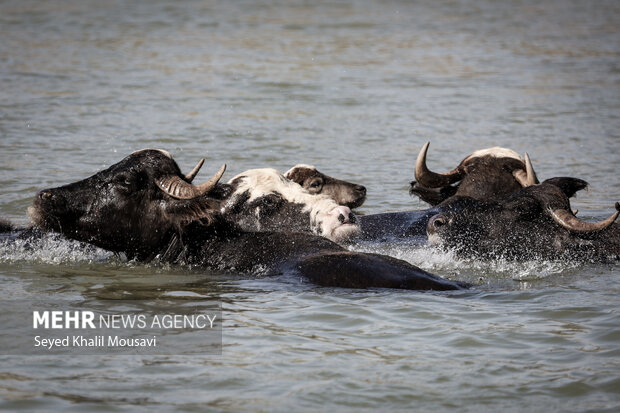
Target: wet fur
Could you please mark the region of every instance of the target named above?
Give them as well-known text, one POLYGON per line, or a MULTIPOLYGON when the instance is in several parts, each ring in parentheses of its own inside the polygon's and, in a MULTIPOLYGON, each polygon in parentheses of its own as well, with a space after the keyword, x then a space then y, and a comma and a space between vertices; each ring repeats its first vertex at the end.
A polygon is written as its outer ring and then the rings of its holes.
POLYGON ((317 170, 314 166, 302 164, 298 164, 289 170, 284 174, 287 178, 300 185, 305 189, 312 194, 321 194, 326 195, 333 199, 336 203, 353 209, 362 205, 366 198, 366 189, 364 186, 337 179, 326 175, 317 170))
POLYGON ((410 182, 410 195, 415 195, 424 201, 434 206, 446 201, 453 197, 466 196, 480 200, 489 200, 522 189, 512 174, 514 170, 525 169, 525 164, 515 151, 497 147, 477 151, 465 158, 456 169, 460 170, 464 175, 460 182, 450 186, 439 188, 431 188, 423 187, 415 181, 410 182))
POLYGON ((312 195, 298 184, 290 180, 274 169, 265 168, 246 171, 232 178, 228 183, 231 188, 231 192, 223 206, 222 213, 229 216, 241 225, 245 230, 271 230, 276 231, 285 228, 289 231, 311 232, 332 239, 345 240, 359 232, 359 226, 350 224, 350 228, 338 228, 341 224, 329 213, 339 206, 333 199, 325 195, 312 195), (340 232, 335 235, 337 227, 340 232))
POLYGON ((564 228, 553 221, 549 211, 556 209, 570 210, 569 198, 588 185, 585 181, 573 178, 552 178, 538 185, 528 187, 488 202, 471 199, 471 205, 458 211, 445 212, 441 214, 442 218, 441 225, 434 225, 435 216, 428 224, 429 239, 464 256, 475 257, 519 259, 563 259, 583 261, 614 261, 620 259, 620 226, 616 223, 604 230, 590 233, 577 233, 564 228))
POLYGON ((137 152, 107 169, 79 182, 42 191, 36 196, 29 212, 36 224, 45 229, 116 252, 123 252, 131 258, 146 262, 153 260, 172 263, 196 265, 215 270, 247 274, 296 274, 319 285, 355 288, 385 287, 392 288, 449 290, 465 288, 464 284, 446 280, 428 273, 406 262, 381 255, 350 252, 328 239, 310 234, 289 232, 246 232, 221 212, 235 186, 245 188, 241 194, 246 200, 259 201, 265 194, 253 196, 242 180, 215 189, 212 194, 189 200, 177 200, 164 193, 155 183, 157 179, 170 174, 182 175, 175 162, 164 153, 150 150, 137 152))

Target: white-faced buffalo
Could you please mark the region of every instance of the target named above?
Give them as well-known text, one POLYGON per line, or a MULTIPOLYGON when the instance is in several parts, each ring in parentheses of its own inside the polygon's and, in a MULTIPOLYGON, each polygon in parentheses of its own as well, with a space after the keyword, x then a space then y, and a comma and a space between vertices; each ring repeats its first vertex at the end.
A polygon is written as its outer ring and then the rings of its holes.
POLYGON ((366 198, 366 189, 364 186, 337 179, 326 175, 319 171, 313 166, 302 164, 298 164, 289 170, 284 174, 287 178, 299 184, 311 194, 320 194, 327 195, 340 205, 346 206, 352 209, 361 206, 364 202, 366 198))
POLYGON ((444 212, 431 218, 427 226, 429 242, 451 249, 465 256, 489 258, 538 259, 542 258, 603 261, 620 259, 620 227, 614 223, 620 213, 620 204, 615 204, 616 212, 605 220, 595 223, 586 222, 576 217, 570 207, 569 198, 577 191, 586 187, 587 182, 574 178, 552 178, 538 185, 528 187, 495 200, 486 202, 469 198, 469 205, 455 212, 444 212))
POLYGON ((428 141, 421 149, 415 164, 415 180, 410 183, 410 194, 416 195, 426 202, 432 205, 437 205, 455 196, 465 196, 484 201, 520 190, 521 188, 537 184, 538 180, 532 166, 528 155, 523 159, 513 150, 497 147, 478 150, 469 155, 452 171, 445 173, 432 172, 426 165, 427 152, 430 143, 428 141))
POLYGON ((236 222, 241 229, 251 231, 267 231, 310 232, 330 239, 337 242, 345 241, 357 235, 360 230, 355 217, 348 207, 339 205, 330 197, 326 195, 312 195, 298 184, 290 180, 274 169, 265 168, 245 171, 231 179, 228 183, 231 189, 223 208, 221 212, 230 220, 236 222))
POLYGON ((36 225, 44 229, 59 232, 70 238, 90 243, 115 252, 124 253, 130 258, 145 261, 157 259, 163 262, 186 263, 217 270, 244 273, 291 274, 296 274, 319 285, 356 288, 383 287, 387 288, 449 290, 462 289, 464 285, 432 275, 404 261, 381 255, 350 252, 326 238, 307 233, 262 231, 245 231, 229 219, 235 215, 221 212, 235 186, 239 189, 249 182, 240 180, 229 185, 218 184, 224 168, 203 184, 195 185, 191 183, 202 162, 189 174, 183 175, 170 154, 164 151, 147 149, 135 152, 116 164, 81 181, 60 187, 39 191, 28 213, 36 225))

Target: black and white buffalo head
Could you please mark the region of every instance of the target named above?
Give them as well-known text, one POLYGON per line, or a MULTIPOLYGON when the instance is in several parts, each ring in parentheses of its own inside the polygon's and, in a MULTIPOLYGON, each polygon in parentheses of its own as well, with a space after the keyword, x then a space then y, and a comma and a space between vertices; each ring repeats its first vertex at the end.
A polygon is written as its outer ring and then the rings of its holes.
POLYGON ((182 174, 177 164, 168 152, 156 149, 145 149, 133 153, 118 163, 83 180, 63 186, 40 191, 36 196, 28 212, 35 225, 48 230, 59 232, 70 238, 90 243, 115 252, 125 252, 131 258, 146 259, 162 252, 175 236, 179 236, 187 226, 193 223, 207 226, 211 224, 220 207, 220 202, 207 196, 217 191, 217 183, 224 172, 225 166, 203 184, 195 186, 191 182, 202 165, 204 159, 187 175, 182 174))
POLYGON ((246 231, 309 232, 325 237, 337 242, 345 241, 358 234, 359 228, 354 215, 348 207, 339 205, 331 198, 325 195, 313 195, 296 183, 288 179, 282 174, 274 169, 267 168, 250 170, 244 172, 231 179, 228 183, 232 191, 221 210, 225 218, 234 222, 246 231))
POLYGON ((603 221, 592 223, 579 219, 571 209, 569 199, 577 191, 588 186, 585 181, 574 178, 552 178, 538 185, 528 187, 495 200, 488 202, 467 198, 469 204, 457 211, 444 212, 431 218, 427 226, 428 239, 431 244, 439 245, 469 257, 529 259, 547 258, 556 259, 601 260, 620 260, 620 227, 614 223, 620 213, 620 204, 615 204, 616 212, 603 221))
POLYGON ((522 188, 537 184, 538 180, 527 153, 523 159, 515 151, 506 148, 496 147, 479 150, 466 157, 458 166, 448 173, 437 173, 430 170, 426 164, 427 151, 430 143, 428 141, 420 151, 415 166, 415 181, 410 182, 410 195, 416 195, 424 201, 434 206, 439 204, 454 196, 465 196, 484 201, 517 191, 522 188))
POLYGON ((302 164, 298 164, 285 173, 285 177, 295 182, 300 185, 310 193, 315 195, 320 194, 326 195, 330 197, 337 203, 352 209, 361 206, 364 202, 366 198, 366 189, 364 186, 337 179, 326 175, 317 170, 314 166, 302 164))

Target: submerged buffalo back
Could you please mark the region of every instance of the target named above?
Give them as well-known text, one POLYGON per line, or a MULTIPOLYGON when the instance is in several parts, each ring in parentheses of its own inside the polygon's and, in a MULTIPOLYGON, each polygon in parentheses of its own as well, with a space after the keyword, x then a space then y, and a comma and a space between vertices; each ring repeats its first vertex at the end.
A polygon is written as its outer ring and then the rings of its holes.
MULTIPOLYGON (((309 234, 276 232, 244 232, 234 223, 223 218, 221 201, 211 197, 210 193, 228 199, 233 188, 226 186, 215 187, 223 169, 205 183, 195 187, 190 183, 198 169, 184 176, 167 152, 156 150, 142 150, 134 153, 115 165, 84 180, 60 187, 44 190, 38 193, 28 212, 35 224, 44 229, 56 231, 74 239, 87 242, 115 252, 124 252, 131 258, 149 260, 158 256, 163 262, 188 263, 238 273, 281 273, 292 269, 305 278, 322 285, 357 288, 382 287, 417 289, 458 289, 463 286, 433 276, 406 262, 378 255, 349 252, 328 239, 309 234), (322 268, 321 272, 315 270, 317 265, 322 268)), ((255 186, 256 191, 248 193, 246 201, 252 202, 273 194, 269 192, 261 193, 260 187, 255 186)), ((314 204, 308 207, 311 215, 316 209, 318 218, 324 210, 314 204)), ((317 198, 302 191, 295 196, 317 198)), ((335 207, 336 212, 350 211, 347 207, 335 207)))

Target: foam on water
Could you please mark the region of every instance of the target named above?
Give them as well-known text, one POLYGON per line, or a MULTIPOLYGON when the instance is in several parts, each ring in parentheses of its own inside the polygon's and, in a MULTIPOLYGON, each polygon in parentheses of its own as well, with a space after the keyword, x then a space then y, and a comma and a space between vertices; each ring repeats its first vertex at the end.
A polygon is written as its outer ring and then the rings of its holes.
POLYGON ((24 262, 35 262, 55 265, 64 264, 87 263, 100 263, 108 261, 114 254, 91 245, 67 239, 56 234, 44 233, 39 236, 23 238, 9 236, 0 239, 0 261, 9 263, 24 262))
POLYGON ((363 243, 349 248, 356 251, 383 254, 406 261, 423 269, 449 278, 453 278, 471 282, 479 282, 485 279, 510 279, 518 281, 529 281, 543 279, 553 275, 558 275, 579 267, 579 263, 567 261, 561 261, 544 259, 538 260, 520 261, 499 257, 490 260, 461 258, 453 250, 445 250, 429 246, 409 243, 387 243, 383 244, 371 243, 363 243))
MULTIPOLYGON (((388 255, 406 261, 423 269, 447 278, 477 283, 487 280, 501 280, 532 281, 544 279, 550 276, 560 275, 580 267, 579 263, 567 261, 544 260, 517 261, 501 257, 490 260, 461 258, 453 251, 448 251, 426 245, 420 245, 416 243, 373 243, 369 242, 349 246, 350 250, 388 255)), ((33 237, 21 238, 13 234, 0 238, 0 262, 9 263, 29 262, 55 265, 105 263, 117 260, 115 254, 88 244, 67 239, 57 234, 45 233, 33 237)), ((257 266, 252 273, 258 275, 267 275, 269 269, 257 266)), ((161 263, 155 262, 156 267, 161 267, 161 263)))

